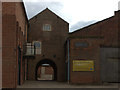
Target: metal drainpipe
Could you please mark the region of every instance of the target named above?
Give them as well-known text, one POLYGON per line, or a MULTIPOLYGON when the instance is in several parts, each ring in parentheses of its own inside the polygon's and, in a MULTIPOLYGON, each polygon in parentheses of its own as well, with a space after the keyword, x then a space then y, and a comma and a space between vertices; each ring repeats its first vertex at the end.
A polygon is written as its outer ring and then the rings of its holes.
POLYGON ((68 85, 70 81, 70 64, 69 51, 69 40, 67 40, 68 48, 68 85))

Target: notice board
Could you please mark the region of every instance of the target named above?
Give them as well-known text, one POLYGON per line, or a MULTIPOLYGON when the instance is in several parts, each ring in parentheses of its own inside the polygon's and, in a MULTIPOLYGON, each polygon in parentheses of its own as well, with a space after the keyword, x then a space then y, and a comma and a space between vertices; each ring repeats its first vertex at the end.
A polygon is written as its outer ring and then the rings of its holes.
POLYGON ((92 60, 73 60, 73 71, 94 71, 94 61, 92 60))

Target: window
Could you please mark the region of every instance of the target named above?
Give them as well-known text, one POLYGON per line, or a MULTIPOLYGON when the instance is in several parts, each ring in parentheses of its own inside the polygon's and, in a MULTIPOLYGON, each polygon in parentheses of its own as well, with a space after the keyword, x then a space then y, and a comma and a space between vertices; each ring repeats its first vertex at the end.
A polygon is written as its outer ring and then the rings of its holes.
POLYGON ((34 55, 35 54, 34 50, 34 46, 30 43, 27 43, 27 47, 26 45, 27 48, 26 55, 34 55))
POLYGON ((75 47, 88 47, 88 43, 84 42, 76 42, 75 45, 75 47))
POLYGON ((34 42, 34 46, 37 48, 40 48, 40 42, 34 42))
POLYGON ((41 42, 37 41, 33 41, 33 45, 35 46, 35 54, 41 54, 41 42))
POLYGON ((51 31, 51 25, 49 24, 44 24, 43 27, 43 31, 51 31))

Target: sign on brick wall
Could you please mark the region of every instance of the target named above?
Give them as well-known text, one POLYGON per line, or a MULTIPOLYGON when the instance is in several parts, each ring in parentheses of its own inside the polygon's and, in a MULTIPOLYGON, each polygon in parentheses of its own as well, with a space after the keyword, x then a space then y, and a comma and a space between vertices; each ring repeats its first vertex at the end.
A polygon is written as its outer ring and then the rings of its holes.
POLYGON ((94 71, 94 61, 92 60, 73 60, 73 71, 94 71))

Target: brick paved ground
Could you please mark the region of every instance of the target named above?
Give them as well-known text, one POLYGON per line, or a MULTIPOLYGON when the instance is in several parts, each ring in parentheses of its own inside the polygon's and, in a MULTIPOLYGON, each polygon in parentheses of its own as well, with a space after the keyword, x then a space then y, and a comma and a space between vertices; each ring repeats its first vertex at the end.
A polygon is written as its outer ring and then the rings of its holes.
POLYGON ((48 81, 47 81, 24 81, 26 82, 22 85, 17 87, 18 88, 118 88, 118 87, 120 84, 118 86, 118 83, 105 83, 102 85, 73 85, 63 82, 48 81))

